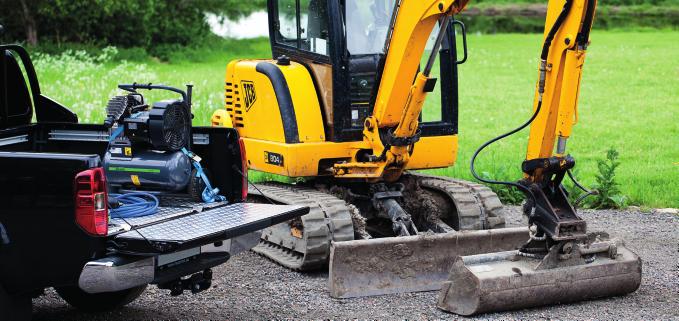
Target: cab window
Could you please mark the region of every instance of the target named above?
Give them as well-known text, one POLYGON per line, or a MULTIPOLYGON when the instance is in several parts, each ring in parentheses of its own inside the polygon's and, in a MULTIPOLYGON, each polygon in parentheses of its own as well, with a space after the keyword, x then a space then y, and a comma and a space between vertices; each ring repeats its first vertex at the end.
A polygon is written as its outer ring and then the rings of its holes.
POLYGON ((277 17, 276 25, 277 29, 276 42, 283 45, 290 46, 306 51, 322 55, 328 55, 329 47, 328 15, 327 10, 326 1, 320 0, 277 0, 277 17))
POLYGON ((296 0, 278 0, 278 10, 277 23, 278 31, 276 41, 287 45, 297 46, 298 33, 296 16, 296 0))
POLYGON ((351 55, 358 55, 383 53, 385 43, 389 29, 394 6, 394 0, 347 0, 345 5, 347 49, 351 55))

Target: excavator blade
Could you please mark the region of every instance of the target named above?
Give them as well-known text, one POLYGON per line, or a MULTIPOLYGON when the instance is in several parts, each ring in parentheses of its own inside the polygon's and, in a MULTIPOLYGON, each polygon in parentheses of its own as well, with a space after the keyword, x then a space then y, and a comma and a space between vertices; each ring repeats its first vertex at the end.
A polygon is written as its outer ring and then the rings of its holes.
POLYGON ((440 309, 466 316, 482 313, 517 309, 623 295, 633 292, 641 285, 641 261, 639 257, 621 244, 616 244, 608 251, 586 255, 579 259, 565 260, 556 256, 541 259, 519 256, 516 251, 458 257, 452 267, 448 280, 443 283, 437 305, 440 309))
POLYGON ((335 298, 346 298, 410 292, 439 290, 442 284, 448 277, 451 266, 457 256, 497 252, 517 249, 529 239, 528 227, 520 227, 489 230, 455 232, 440 234, 358 240, 332 243, 329 264, 329 287, 331 296, 335 298))

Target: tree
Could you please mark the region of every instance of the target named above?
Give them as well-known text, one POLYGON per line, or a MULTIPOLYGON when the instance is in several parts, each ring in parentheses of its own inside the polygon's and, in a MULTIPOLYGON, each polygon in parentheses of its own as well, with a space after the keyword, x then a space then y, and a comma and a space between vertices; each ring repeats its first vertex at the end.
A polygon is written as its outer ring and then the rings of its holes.
POLYGON ((36 13, 37 4, 43 0, 0 0, 0 22, 5 28, 6 36, 12 39, 21 39, 28 42, 30 44, 36 44, 38 40, 38 25, 36 13))
POLYGON ((23 20, 27 42, 31 45, 36 45, 38 41, 37 24, 34 14, 34 9, 33 2, 30 3, 30 8, 27 0, 20 0, 21 10, 21 16, 23 20))
POLYGON ((88 43, 98 45, 113 45, 125 47, 143 47, 148 48, 161 44, 186 45, 200 39, 210 32, 205 17, 205 13, 213 13, 221 17, 235 18, 246 15, 254 11, 265 9, 266 0, 235 1, 231 0, 83 0, 79 1, 63 0, 0 0, 0 24, 6 25, 7 37, 13 40, 25 41, 31 45, 36 45, 39 41, 88 43))

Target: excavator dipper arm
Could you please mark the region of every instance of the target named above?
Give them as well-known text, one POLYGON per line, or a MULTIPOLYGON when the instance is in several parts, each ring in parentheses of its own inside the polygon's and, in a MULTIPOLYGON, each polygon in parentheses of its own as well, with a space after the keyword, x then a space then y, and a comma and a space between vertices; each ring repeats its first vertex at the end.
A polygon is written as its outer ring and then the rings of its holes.
MULTIPOLYGON (((526 160, 521 164, 525 176, 518 184, 501 182, 521 188, 528 196, 525 214, 529 215, 530 239, 517 251, 457 257, 451 269, 448 280, 443 283, 437 306, 444 310, 464 315, 577 301, 625 294, 635 291, 641 283, 641 261, 637 255, 625 247, 621 240, 610 239, 607 233, 587 233, 585 221, 578 216, 569 202, 561 183, 567 171, 575 166, 575 159, 566 153, 566 142, 577 119, 577 101, 583 64, 597 0, 550 0, 549 3, 534 106, 534 113, 530 121, 514 131, 499 137, 505 137, 531 124, 526 160)), ((479 150, 490 144, 486 143, 479 150)))
POLYGON ((565 2, 552 0, 549 4, 543 46, 540 59, 538 80, 534 106, 535 115, 531 125, 526 158, 522 165, 524 176, 521 184, 529 188, 531 198, 528 202, 535 210, 528 213, 531 225, 535 225, 541 234, 547 234, 551 239, 561 241, 586 237, 586 223, 576 215, 575 211, 569 203, 561 185, 562 180, 568 170, 575 166, 575 159, 566 153, 566 143, 571 134, 571 129, 577 118, 577 104, 583 65, 597 0, 566 0, 565 2), (555 141, 557 146, 554 153, 555 141))

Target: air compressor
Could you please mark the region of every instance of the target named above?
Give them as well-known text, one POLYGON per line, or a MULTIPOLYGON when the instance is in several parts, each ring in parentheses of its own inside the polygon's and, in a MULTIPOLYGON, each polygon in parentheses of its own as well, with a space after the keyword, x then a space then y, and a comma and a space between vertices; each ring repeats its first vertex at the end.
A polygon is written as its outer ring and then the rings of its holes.
POLYGON ((129 85, 118 85, 128 94, 112 97, 105 108, 107 116, 104 123, 110 130, 109 144, 103 161, 110 192, 121 194, 140 191, 158 194, 168 193, 173 194, 181 193, 188 194, 196 201, 210 202, 224 199, 210 185, 206 169, 202 168, 199 157, 191 152, 192 122, 191 106, 192 86, 188 84, 186 91, 169 86, 136 83, 129 85), (156 101, 151 105, 147 104, 139 89, 149 90, 156 89, 171 91, 181 95, 182 99, 156 101))

